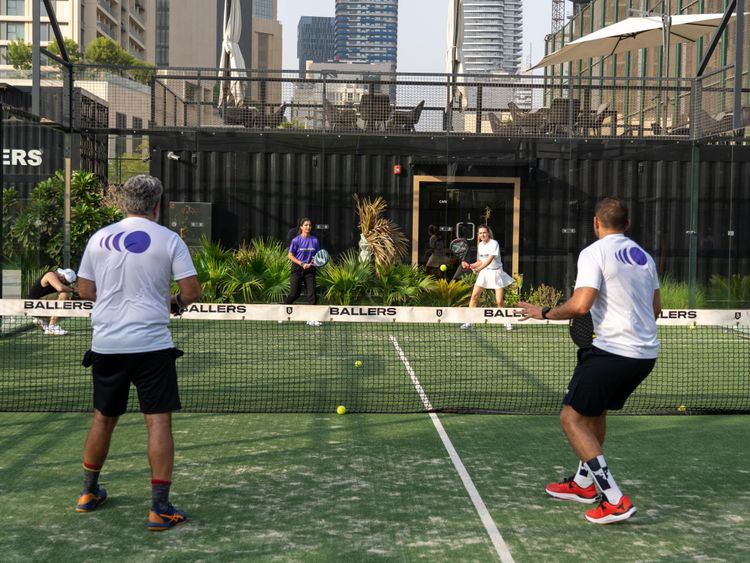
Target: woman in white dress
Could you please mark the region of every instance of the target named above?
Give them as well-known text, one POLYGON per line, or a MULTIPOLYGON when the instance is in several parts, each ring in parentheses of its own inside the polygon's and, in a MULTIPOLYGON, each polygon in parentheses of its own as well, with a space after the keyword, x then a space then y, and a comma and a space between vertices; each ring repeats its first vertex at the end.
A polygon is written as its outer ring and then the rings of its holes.
MULTIPOLYGON (((477 249, 477 260, 472 263, 462 262, 462 268, 470 269, 478 275, 472 293, 469 306, 472 308, 477 306, 478 301, 484 289, 495 289, 496 304, 499 309, 505 305, 503 300, 504 288, 513 283, 513 278, 503 271, 500 253, 499 243, 492 238, 492 233, 488 225, 480 225, 478 229, 478 236, 480 240, 477 249)), ((472 327, 471 323, 466 323, 460 327, 467 330, 472 327)), ((505 324, 508 330, 512 329, 512 324, 505 324)))

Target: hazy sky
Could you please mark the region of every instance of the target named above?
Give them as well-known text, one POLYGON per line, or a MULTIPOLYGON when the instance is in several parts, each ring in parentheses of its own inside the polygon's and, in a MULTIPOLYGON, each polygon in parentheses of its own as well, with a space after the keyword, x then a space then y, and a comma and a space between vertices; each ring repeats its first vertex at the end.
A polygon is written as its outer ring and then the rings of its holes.
MULTIPOLYGON (((402 72, 445 72, 445 53, 447 49, 446 29, 449 0, 399 0, 398 61, 398 70, 402 72)), ((296 43, 297 25, 301 16, 333 16, 335 0, 278 0, 278 17, 283 27, 283 68, 289 70, 297 70, 296 43)), ((524 67, 531 50, 532 64, 542 58, 544 50, 544 38, 550 29, 552 0, 524 0, 523 39, 524 67)))

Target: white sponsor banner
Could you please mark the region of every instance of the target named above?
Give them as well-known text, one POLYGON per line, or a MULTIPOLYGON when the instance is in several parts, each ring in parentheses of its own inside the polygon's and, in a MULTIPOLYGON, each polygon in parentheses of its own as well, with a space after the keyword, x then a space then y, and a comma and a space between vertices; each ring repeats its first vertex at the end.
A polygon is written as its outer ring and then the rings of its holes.
MULTIPOLYGON (((567 324, 568 321, 544 321, 536 320, 522 321, 521 314, 512 308, 423 307, 394 307, 371 305, 325 305, 233 304, 196 303, 189 306, 181 317, 186 320, 197 319, 292 322, 297 321, 392 323, 430 323, 519 324, 523 325, 540 324, 567 324)), ((95 303, 78 300, 34 300, 2 299, 0 303, 0 315, 17 316, 49 316, 55 313, 62 317, 89 317, 95 303)), ((750 326, 750 310, 680 310, 663 310, 656 324, 664 326, 691 326, 702 325, 725 326, 750 326)))

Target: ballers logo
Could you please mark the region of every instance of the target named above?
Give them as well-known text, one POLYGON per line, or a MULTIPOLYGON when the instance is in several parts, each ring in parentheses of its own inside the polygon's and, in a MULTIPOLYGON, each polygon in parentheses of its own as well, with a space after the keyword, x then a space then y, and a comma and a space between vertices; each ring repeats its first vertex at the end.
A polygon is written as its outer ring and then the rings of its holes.
POLYGON ((436 309, 436 315, 439 319, 440 318, 443 316, 443 309, 436 309))
POLYGON ((287 307, 286 308, 286 314, 288 315, 292 315, 293 311, 293 307, 289 306, 287 307))
POLYGON ((646 266, 647 262, 647 256, 643 250, 638 247, 629 247, 631 248, 622 249, 616 252, 615 255, 616 259, 620 262, 627 265, 631 265, 646 266))
POLYGON ((139 254, 144 252, 150 247, 151 241, 150 236, 145 231, 134 231, 126 234, 124 231, 115 234, 111 234, 100 240, 99 245, 100 247, 110 251, 125 252, 139 254))

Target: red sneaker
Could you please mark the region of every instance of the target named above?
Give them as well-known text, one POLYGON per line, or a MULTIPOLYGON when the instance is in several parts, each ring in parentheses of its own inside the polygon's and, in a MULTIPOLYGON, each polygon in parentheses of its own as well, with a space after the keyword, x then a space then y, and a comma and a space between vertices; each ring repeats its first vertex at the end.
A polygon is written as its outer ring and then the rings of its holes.
POLYGON ((565 500, 572 500, 580 503, 589 504, 595 503, 599 498, 594 484, 584 488, 575 483, 572 475, 559 483, 551 483, 546 486, 545 491, 553 497, 565 500))
POLYGON ((623 496, 618 505, 612 505, 604 498, 597 508, 587 511, 585 516, 588 521, 599 524, 607 524, 627 519, 636 514, 636 508, 629 500, 626 496, 623 496))

